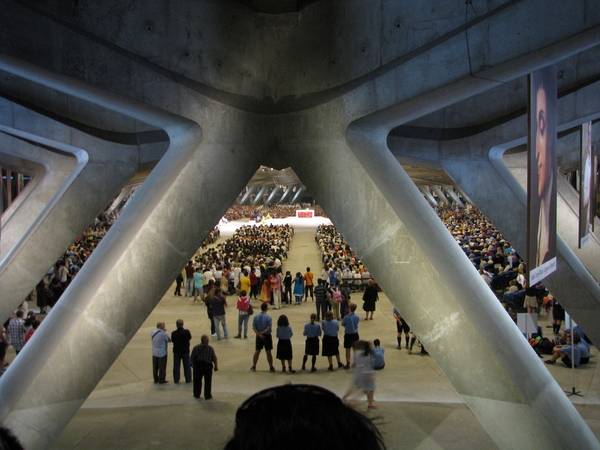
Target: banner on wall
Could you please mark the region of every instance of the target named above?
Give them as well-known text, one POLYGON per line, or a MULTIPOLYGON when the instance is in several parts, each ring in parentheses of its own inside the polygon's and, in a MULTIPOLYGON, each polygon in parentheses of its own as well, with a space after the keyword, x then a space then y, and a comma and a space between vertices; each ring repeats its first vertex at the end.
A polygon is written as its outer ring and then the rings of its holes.
POLYGON ((556 159, 557 123, 556 107, 557 99, 557 71, 555 66, 550 66, 531 73, 528 78, 528 183, 528 242, 527 251, 528 285, 532 286, 556 270, 556 217, 557 163, 556 159))
POLYGON ((579 198, 579 248, 583 247, 589 239, 589 227, 593 220, 594 207, 593 203, 595 199, 594 192, 594 175, 593 164, 594 160, 592 150, 592 121, 582 124, 580 132, 581 151, 580 155, 579 198))

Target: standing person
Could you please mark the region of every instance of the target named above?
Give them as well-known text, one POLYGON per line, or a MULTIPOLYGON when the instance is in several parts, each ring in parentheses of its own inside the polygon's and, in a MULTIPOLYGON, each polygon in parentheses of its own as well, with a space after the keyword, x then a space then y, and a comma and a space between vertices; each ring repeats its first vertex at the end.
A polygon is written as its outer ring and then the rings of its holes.
POLYGON ((272 318, 266 313, 268 309, 268 303, 263 302, 261 305, 261 313, 256 315, 253 320, 253 330, 256 334, 255 347, 255 352, 253 356, 253 364, 251 368, 252 373, 256 371, 256 366, 261 351, 264 347, 270 368, 270 372, 275 372, 275 368, 273 366, 273 360, 271 351, 273 347, 272 336, 272 318))
POLYGON ((251 302, 245 290, 241 290, 237 303, 237 308, 239 312, 238 321, 238 334, 233 338, 240 339, 241 337, 242 323, 244 326, 244 339, 248 338, 247 331, 248 333, 248 324, 250 315, 248 310, 251 305, 251 302))
POLYGON ((358 328, 358 324, 361 319, 355 313, 357 306, 355 303, 349 303, 349 309, 350 311, 348 315, 346 315, 342 321, 342 325, 345 329, 344 338, 344 347, 346 351, 346 364, 343 369, 347 370, 350 369, 350 355, 351 351, 354 347, 354 343, 359 340, 358 328))
POLYGON ((252 297, 251 288, 251 280, 248 276, 248 273, 246 269, 243 269, 239 278, 239 286, 238 288, 240 293, 243 289, 244 290, 248 293, 250 293, 250 297, 252 297))
POLYGON ((4 372, 6 364, 5 358, 7 350, 10 345, 5 332, 4 324, 0 324, 0 375, 4 372))
POLYGON ((290 304, 292 304, 292 286, 293 278, 290 271, 286 271, 286 274, 283 280, 284 290, 284 299, 285 303, 290 304))
POLYGON ((282 372, 286 372, 285 361, 288 361, 288 368, 290 373, 296 373, 292 368, 292 363, 293 355, 292 351, 291 338, 293 335, 292 327, 289 325, 289 321, 286 315, 280 315, 277 322, 277 326, 276 335, 278 339, 276 358, 280 360, 282 365, 282 372))
POLYGON ((25 343, 26 343, 30 340, 34 333, 40 325, 41 324, 40 320, 36 319, 34 319, 31 323, 31 327, 27 332, 26 336, 25 337, 25 343))
POLYGON ((304 292, 303 279, 301 272, 297 272, 293 284, 294 282, 294 287, 293 291, 295 298, 295 304, 299 306, 302 302, 303 292, 304 292))
POLYGON ((212 309, 213 319, 217 336, 217 340, 221 340, 221 334, 220 325, 222 325, 224 335, 224 339, 229 339, 228 328, 226 322, 226 313, 225 309, 228 305, 226 299, 222 294, 220 288, 215 288, 215 292, 214 296, 210 300, 210 305, 212 309))
POLYGON ((353 384, 346 393, 343 398, 344 401, 357 390, 363 391, 367 396, 368 405, 367 408, 369 410, 378 409, 378 406, 373 403, 374 393, 375 389, 374 376, 370 351, 370 345, 368 341, 357 341, 354 361, 356 368, 355 370, 353 384))
POLYGON ((384 357, 385 349, 380 346, 380 340, 375 338, 374 342, 374 346, 371 350, 372 361, 372 365, 375 370, 382 370, 385 366, 385 359, 384 357))
POLYGON ((43 277, 36 286, 37 301, 37 305, 39 308, 41 314, 49 312, 47 298, 47 294, 48 288, 43 277))
POLYGON ((215 287, 213 281, 212 283, 212 279, 206 286, 206 291, 204 299, 204 303, 207 310, 207 314, 209 321, 211 329, 211 335, 216 336, 215 322, 213 319, 213 310, 210 301, 214 295, 215 291, 215 287))
POLYGON ((9 339, 16 352, 17 356, 19 354, 25 344, 26 329, 24 325, 23 314, 24 316, 24 311, 19 308, 16 312, 16 318, 13 318, 9 323, 7 331, 9 339))
POLYGON ((342 286, 341 291, 343 298, 343 300, 340 306, 340 314, 342 319, 348 314, 349 310, 348 306, 350 302, 351 296, 351 292, 349 286, 348 280, 344 280, 342 286))
POLYGON ((198 267, 195 271, 193 275, 193 284, 194 288, 193 293, 194 299, 194 303, 198 303, 198 297, 199 295, 204 302, 205 297, 204 288, 205 280, 200 267, 198 267))
POLYGON ((277 269, 275 275, 269 277, 271 285, 271 289, 274 307, 277 310, 281 309, 281 299, 282 295, 281 292, 282 286, 282 282, 281 269, 277 269))
POLYGON ((316 306, 316 320, 320 321, 322 316, 324 318, 328 308, 327 293, 327 288, 325 283, 323 279, 319 278, 317 282, 318 283, 314 290, 314 294, 316 299, 315 308, 316 306))
POLYGON ((556 336, 560 333, 560 329, 562 325, 562 323, 565 319, 565 311, 556 298, 552 295, 552 315, 553 321, 552 326, 554 335, 556 336))
POLYGON ((376 308, 376 303, 378 300, 378 294, 377 287, 373 285, 372 280, 369 280, 366 288, 363 294, 363 309, 366 314, 365 320, 373 320, 373 315, 376 308), (368 316, 370 312, 370 317, 368 316))
POLYGON ((153 362, 153 373, 154 383, 164 384, 169 382, 166 379, 166 371, 168 350, 168 345, 170 339, 166 332, 167 331, 165 322, 157 322, 157 328, 151 334, 153 362))
POLYGON ((194 290, 194 276, 195 270, 191 259, 184 268, 186 276, 185 293, 185 297, 192 297, 194 290))
POLYGON ((393 315, 396 320, 397 330, 397 349, 402 349, 402 332, 404 332, 405 338, 405 348, 408 349, 409 347, 409 342, 410 336, 409 338, 410 326, 406 322, 397 309, 394 306, 393 311, 393 315))
POLYGON ((184 283, 183 272, 183 271, 179 273, 176 279, 176 285, 175 289, 174 296, 182 296, 181 291, 182 284, 184 283))
POLYGON ((180 379, 180 369, 181 363, 183 364, 184 376, 186 383, 190 383, 192 379, 190 361, 190 342, 192 338, 190 331, 184 328, 184 322, 181 318, 176 321, 176 330, 171 333, 171 340, 173 344, 174 361, 173 366, 173 379, 175 384, 178 384, 180 379))
POLYGON ((259 281, 256 275, 256 268, 252 267, 249 274, 250 284, 250 298, 254 298, 257 299, 258 297, 258 293, 259 281))
POLYGON ((306 302, 308 298, 309 293, 312 300, 313 302, 314 300, 313 290, 314 284, 313 280, 315 275, 311 272, 310 267, 306 267, 306 273, 304 274, 305 286, 305 294, 304 301, 306 302))
POLYGON ((340 306, 341 304, 344 300, 343 295, 341 291, 338 287, 335 287, 332 296, 331 308, 334 314, 336 320, 340 320, 340 306))
POLYGON ((343 368, 344 364, 341 363, 339 351, 339 340, 338 336, 339 328, 339 322, 333 318, 333 311, 327 311, 325 318, 322 324, 323 337, 322 346, 322 355, 328 358, 329 365, 328 370, 333 371, 332 357, 335 356, 337 360, 338 368, 343 368))
POLYGON ((193 394, 194 398, 199 398, 202 390, 202 380, 204 377, 204 398, 209 401, 212 397, 211 389, 212 387, 212 378, 213 364, 214 366, 214 371, 218 371, 218 364, 216 355, 213 347, 209 345, 209 339, 208 335, 202 335, 200 344, 194 347, 191 354, 191 359, 193 366, 193 394))
POLYGON ((316 314, 312 313, 310 316, 310 322, 305 325, 303 335, 306 336, 305 350, 305 354, 303 358, 302 370, 306 370, 306 363, 309 355, 312 355, 312 361, 311 373, 317 370, 315 366, 317 356, 319 353, 319 337, 322 333, 321 326, 315 322, 316 320, 316 314))

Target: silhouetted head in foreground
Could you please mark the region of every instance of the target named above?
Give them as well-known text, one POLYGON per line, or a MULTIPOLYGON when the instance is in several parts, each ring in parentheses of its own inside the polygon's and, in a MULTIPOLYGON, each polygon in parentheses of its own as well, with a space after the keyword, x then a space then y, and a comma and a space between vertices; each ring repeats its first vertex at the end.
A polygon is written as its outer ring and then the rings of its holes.
POLYGON ((366 416, 343 403, 341 399, 333 393, 318 386, 302 384, 289 384, 265 389, 251 396, 237 409, 234 435, 223 450, 266 450, 275 449, 298 450, 314 449, 343 450, 354 448, 365 450, 385 450, 383 439, 377 428, 366 416))

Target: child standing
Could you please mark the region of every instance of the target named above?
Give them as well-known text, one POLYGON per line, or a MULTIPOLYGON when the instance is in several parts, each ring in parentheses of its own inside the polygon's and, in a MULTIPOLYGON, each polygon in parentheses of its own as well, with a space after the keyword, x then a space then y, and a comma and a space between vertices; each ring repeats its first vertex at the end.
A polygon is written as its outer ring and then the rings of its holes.
POLYGON ((306 336, 305 350, 305 354, 303 358, 302 370, 306 370, 306 363, 309 355, 312 355, 312 364, 311 373, 316 371, 315 365, 317 356, 319 353, 319 337, 322 333, 321 326, 317 323, 315 323, 317 315, 313 312, 310 317, 310 322, 305 325, 303 335, 306 336))
POLYGON ((288 361, 288 368, 290 373, 296 373, 292 368, 292 361, 293 355, 292 351, 291 338, 293 334, 291 326, 289 325, 289 321, 286 315, 280 315, 277 322, 277 326, 276 335, 278 339, 276 358, 282 361, 282 372, 286 372, 285 361, 288 361))

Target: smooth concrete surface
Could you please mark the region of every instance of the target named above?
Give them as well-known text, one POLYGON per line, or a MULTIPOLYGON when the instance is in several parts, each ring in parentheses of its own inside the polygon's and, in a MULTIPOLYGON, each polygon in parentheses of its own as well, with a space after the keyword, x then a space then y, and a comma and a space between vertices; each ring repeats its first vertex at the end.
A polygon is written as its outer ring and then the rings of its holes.
MULTIPOLYGON (((301 179, 358 246, 367 237, 360 253, 387 252, 378 274, 396 302, 407 301, 408 315, 431 343, 432 354, 445 371, 453 371, 452 383, 464 398, 507 399, 537 404, 543 377, 533 376, 527 392, 515 392, 514 352, 521 352, 512 328, 489 321, 488 296, 480 315, 475 299, 483 284, 472 269, 453 278, 451 273, 431 270, 437 249, 420 234, 419 224, 430 230, 431 217, 415 220, 409 234, 399 220, 410 222, 410 207, 397 207, 406 199, 386 199, 417 192, 402 180, 403 190, 395 191, 398 171, 345 174, 347 168, 358 168, 345 141, 350 122, 360 120, 383 136, 394 127, 524 76, 527 72, 576 55, 600 43, 599 11, 591 1, 564 2, 549 0, 541 10, 535 0, 492 1, 470 6, 461 1, 437 1, 428 9, 418 3, 360 0, 311 2, 292 14, 265 15, 238 2, 220 1, 154 2, 146 9, 116 1, 78 2, 76 6, 13 0, 3 4, 2 53, 42 68, 32 75, 0 63, 7 76, 0 77, 1 90, 75 122, 109 130, 120 129, 123 115, 165 129, 174 148, 184 146, 184 151, 169 151, 143 186, 108 240, 111 246, 79 273, 78 294, 67 292, 61 320, 40 331, 40 349, 25 351, 22 362, 0 382, 0 418, 10 413, 20 427, 29 409, 38 406, 39 414, 24 434, 40 433, 40 439, 54 437, 84 399, 156 305, 185 256, 185 250, 213 225, 248 180, 245 170, 264 163, 277 167, 304 163, 305 154, 319 167, 320 181, 306 164, 301 179), (500 359, 485 349, 475 347, 477 366, 467 356, 471 342, 493 343, 482 336, 507 342, 500 359), (361 188, 384 184, 386 189, 371 192, 352 190, 353 198, 343 193, 338 178, 359 175, 361 188), (413 268, 395 272, 395 263, 404 264, 412 251, 419 253, 413 268), (413 276, 404 290, 393 285, 395 274, 413 276), (500 380, 503 387, 498 393, 496 363, 500 371, 514 376, 512 381, 500 380), (459 373, 457 367, 475 370, 477 383, 459 373), (379 224, 375 238, 368 240, 369 219, 379 224), (111 110, 87 113, 90 101, 111 110), (59 82, 48 84, 48 69, 58 73, 59 82), (431 313, 421 301, 429 296, 435 299, 431 313), (345 207, 360 209, 343 222, 345 207), (407 256, 400 252, 404 235, 409 243, 407 256), (169 114, 179 129, 166 130, 169 114), (445 302, 449 289, 457 302, 445 302), (108 343, 101 349, 87 343, 108 343), (116 92, 131 100, 115 99, 116 92), (208 175, 207 162, 216 168, 208 175), (467 301, 458 301, 468 289, 467 301), (420 288, 418 277, 426 273, 420 288), (44 421, 48 415, 58 423, 44 421), (163 116, 156 120, 156 107, 163 116), (129 302, 139 296, 139 305, 129 302)), ((512 435, 496 430, 495 442, 524 441, 538 416, 520 413, 513 416, 512 435)), ((556 399, 545 426, 557 422, 580 437, 579 416, 556 399)), ((471 405, 492 433, 496 418, 484 414, 491 409, 474 400, 471 405)), ((570 440, 567 432, 553 431, 557 440, 570 440)))
MULTIPOLYGON (((293 342, 295 375, 280 373, 281 365, 275 360, 276 374, 269 373, 264 351, 259 360, 256 373, 250 373, 254 341, 234 339, 237 321, 234 296, 229 297, 227 320, 231 337, 221 341, 210 338, 218 356, 220 370, 213 375, 213 400, 197 400, 192 397, 191 384, 173 385, 171 346, 167 372, 168 384, 159 386, 152 383, 150 333, 160 319, 166 322, 169 335, 175 328, 175 321, 181 317, 193 335, 192 345, 198 344, 201 335, 210 331, 205 307, 192 303, 188 297, 174 297, 171 287, 51 448, 55 450, 80 449, 108 449, 189 448, 220 449, 233 431, 235 410, 250 394, 267 387, 289 382, 318 384, 342 396, 352 381, 351 373, 337 369, 328 373, 326 358, 318 357, 316 373, 300 372, 304 345, 302 329, 314 307, 310 300, 299 307, 284 304, 281 311, 270 310, 269 314, 275 319, 282 313, 288 315, 294 332, 293 342)), ((409 355, 405 349, 396 350, 396 329, 389 299, 382 292, 373 321, 360 320, 359 329, 360 337, 371 340, 379 337, 386 352, 386 368, 377 372, 375 400, 381 409, 367 414, 376 420, 389 449, 470 449, 497 448, 431 357, 418 355, 419 348, 415 345, 413 354, 409 355)), ((575 370, 575 385, 584 397, 569 397, 596 436, 600 436, 600 378, 597 371, 598 353, 594 348, 590 364, 575 370)), ((284 269, 294 273, 310 266, 315 274, 320 263, 319 253, 314 240, 314 224, 303 228, 296 222, 296 233, 284 269)), ((559 365, 546 367, 563 390, 572 391, 572 371, 559 365)), ((366 397, 359 396, 352 402, 358 409, 366 412, 366 397)), ((361 294, 355 293, 351 299, 359 304, 358 313, 363 318, 361 294)), ((531 429, 535 442, 542 442, 539 429, 531 429)), ((223 226, 221 240, 226 238, 232 226, 223 226)), ((503 422, 500 406, 497 413, 499 428, 503 422)), ((7 360, 12 361, 15 352, 11 348, 7 360)), ((547 318, 541 317, 539 323, 545 325, 547 318)))

